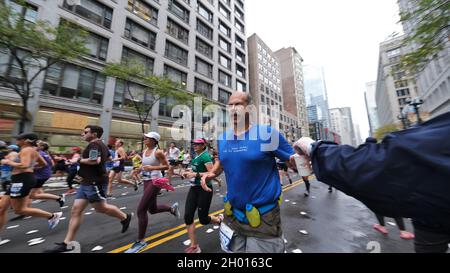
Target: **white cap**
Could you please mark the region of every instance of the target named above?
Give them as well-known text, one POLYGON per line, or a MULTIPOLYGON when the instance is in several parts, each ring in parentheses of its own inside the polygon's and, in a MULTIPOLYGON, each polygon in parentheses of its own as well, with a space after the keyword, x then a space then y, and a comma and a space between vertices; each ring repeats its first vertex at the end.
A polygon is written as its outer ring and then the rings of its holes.
POLYGON ((152 138, 156 140, 157 141, 159 141, 161 137, 160 136, 158 133, 154 132, 150 132, 146 134, 143 135, 148 138, 152 138))

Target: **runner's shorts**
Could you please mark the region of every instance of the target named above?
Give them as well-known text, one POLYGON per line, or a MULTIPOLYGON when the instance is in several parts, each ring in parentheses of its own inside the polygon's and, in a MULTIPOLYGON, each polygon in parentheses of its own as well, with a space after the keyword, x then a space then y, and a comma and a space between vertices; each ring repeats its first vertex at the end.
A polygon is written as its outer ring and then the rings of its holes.
POLYGON ((107 184, 96 185, 92 185, 82 184, 77 190, 76 198, 74 199, 85 199, 92 203, 96 202, 105 201, 106 199, 107 185, 109 184, 105 183, 107 184))
POLYGON ((21 174, 12 175, 11 178, 11 184, 9 188, 10 189, 7 189, 6 195, 9 195, 12 199, 21 198, 28 196, 32 188, 36 185, 36 181, 35 177, 33 173, 19 173, 21 174))

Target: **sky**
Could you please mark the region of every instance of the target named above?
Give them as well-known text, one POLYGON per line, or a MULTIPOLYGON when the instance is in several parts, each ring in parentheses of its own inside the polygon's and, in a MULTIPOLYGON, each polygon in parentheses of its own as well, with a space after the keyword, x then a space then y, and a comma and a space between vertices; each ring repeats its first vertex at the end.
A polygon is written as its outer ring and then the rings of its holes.
POLYGON ((376 81, 378 64, 379 44, 384 41, 394 32, 402 33, 402 28, 399 22, 397 0, 391 0, 245 0, 246 12, 246 35, 250 36, 255 33, 274 51, 284 47, 295 47, 304 60, 304 64, 311 64, 323 66, 329 101, 329 107, 351 107, 352 111, 353 123, 359 123, 362 140, 369 135, 369 128, 364 99, 365 84, 372 81, 376 81))

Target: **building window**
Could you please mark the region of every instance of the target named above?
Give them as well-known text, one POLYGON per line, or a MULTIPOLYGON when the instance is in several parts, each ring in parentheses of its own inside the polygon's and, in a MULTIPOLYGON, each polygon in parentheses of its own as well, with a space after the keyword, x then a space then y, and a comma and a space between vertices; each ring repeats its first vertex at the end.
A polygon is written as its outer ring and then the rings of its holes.
POLYGON ((386 53, 388 57, 392 57, 400 54, 401 53, 401 49, 399 48, 396 48, 386 51, 386 53))
POLYGON ((240 0, 236 0, 235 2, 243 9, 244 9, 244 5, 242 1, 240 0))
POLYGON ((404 105, 408 104, 407 101, 408 98, 400 98, 399 100, 398 98, 399 105, 403 106, 404 105))
POLYGON ((218 100, 220 103, 227 104, 230 96, 231 96, 231 92, 229 92, 225 90, 219 88, 219 93, 218 100))
POLYGON ((204 23, 201 20, 197 19, 197 31, 202 35, 210 40, 214 39, 213 38, 213 29, 209 27, 204 23))
POLYGON ((242 63, 245 64, 245 54, 241 52, 238 50, 236 50, 236 59, 242 63))
POLYGON ((393 84, 395 84, 395 88, 400 88, 407 87, 408 85, 408 81, 406 80, 400 80, 402 81, 397 81, 393 84))
POLYGON ((244 21, 244 14, 236 5, 235 7, 235 11, 236 17, 244 21))
POLYGON ((213 21, 213 13, 205 7, 200 3, 198 3, 198 8, 197 10, 198 12, 203 18, 212 23, 213 21))
POLYGON ((187 82, 187 73, 185 73, 177 69, 171 67, 167 65, 164 65, 164 76, 168 77, 169 78, 173 81, 179 83, 183 86, 186 86, 187 82))
POLYGON ((203 75, 212 79, 213 77, 213 65, 210 64, 206 62, 201 59, 196 57, 195 62, 195 71, 203 75))
POLYGON ((220 0, 223 2, 227 5, 230 6, 231 2, 230 0, 220 0))
POLYGON ((11 9, 13 13, 20 17, 20 19, 30 23, 36 23, 37 18, 37 14, 38 8, 29 4, 27 4, 23 6, 13 1, 6 1, 6 5, 8 5, 11 9))
POLYGON ((173 108, 177 103, 175 99, 170 97, 164 97, 160 99, 159 110, 159 115, 162 116, 168 117, 172 117, 171 113, 173 108))
POLYGON ((404 96, 409 96, 410 94, 409 88, 404 88, 406 89, 400 89, 395 92, 397 92, 397 96, 399 97, 404 96))
POLYGON ((105 38, 101 36, 91 33, 90 32, 86 38, 86 42, 85 46, 88 50, 89 51, 88 55, 92 57, 100 60, 105 61, 107 57, 108 47, 108 43, 109 43, 108 39, 105 38))
POLYGON ((223 22, 220 19, 219 22, 219 31, 221 32, 228 37, 231 38, 231 31, 229 27, 223 22))
POLYGON ((67 0, 65 0, 63 4, 64 8, 73 12, 77 14, 86 19, 110 29, 112 20, 113 9, 110 8, 104 5, 99 2, 92 0, 84 0, 80 1, 80 5, 68 5, 67 0))
POLYGON ((189 11, 184 7, 180 4, 174 0, 169 0, 169 3, 168 10, 175 15, 181 19, 188 24, 189 24, 189 11))
POLYGON ((141 0, 128 0, 128 10, 132 12, 138 16, 146 21, 151 23, 156 26, 157 25, 158 17, 158 10, 150 5, 141 0))
POLYGON ((105 88, 105 76, 96 71, 66 63, 51 66, 47 71, 44 82, 43 93, 66 98, 76 99, 87 102, 101 104, 105 88))
POLYGON ((197 93, 201 94, 207 98, 212 99, 212 84, 210 84, 197 78, 195 78, 195 85, 194 90, 195 88, 195 93, 197 93))
POLYGON ((153 104, 154 96, 149 92, 149 88, 139 84, 129 82, 125 85, 124 81, 118 80, 117 79, 116 84, 114 98, 114 107, 123 108, 128 108, 135 109, 136 104, 140 107, 144 107, 143 103, 146 103, 145 107, 149 107, 153 104))
POLYGON ((155 49, 156 39, 156 33, 146 29, 127 18, 125 29, 125 37, 140 45, 150 49, 153 50, 155 49))
POLYGON ((237 80, 236 83, 236 90, 239 91, 245 92, 246 90, 246 84, 241 82, 242 81, 237 80))
POLYGON ((166 32, 173 37, 181 41, 186 44, 188 44, 189 35, 189 31, 179 25, 172 20, 168 18, 166 32))
POLYGON ((165 58, 166 57, 177 63, 187 66, 188 58, 188 51, 183 49, 180 47, 166 40, 165 54, 165 58))
POLYGON ((218 73, 219 83, 231 88, 231 76, 227 74, 220 70, 219 71, 218 73))
POLYGON ((230 20, 230 11, 221 4, 219 2, 219 12, 228 19, 230 20))
POLYGON ((220 53, 219 54, 219 62, 221 66, 222 64, 222 66, 227 68, 231 70, 231 59, 227 58, 227 57, 220 53))
POLYGON ((225 39, 220 36, 219 37, 219 47, 224 50, 230 53, 231 53, 231 43, 227 42, 225 39))
POLYGON ((153 72, 154 60, 151 58, 132 50, 125 47, 123 47, 122 57, 122 61, 123 63, 127 63, 131 61, 139 64, 143 66, 144 70, 144 73, 147 75, 153 74, 153 72))
POLYGON ((241 38, 239 36, 235 35, 235 44, 239 47, 245 50, 245 41, 241 38))
POLYGON ((205 42, 198 38, 196 38, 196 49, 198 52, 211 59, 213 58, 213 47, 208 44, 205 42))
POLYGON ((238 30, 243 33, 245 33, 244 27, 245 26, 236 20, 235 21, 235 25, 238 30))
POLYGON ((245 68, 241 67, 241 66, 236 64, 236 73, 239 77, 244 78, 245 78, 246 74, 245 76, 246 73, 245 68))

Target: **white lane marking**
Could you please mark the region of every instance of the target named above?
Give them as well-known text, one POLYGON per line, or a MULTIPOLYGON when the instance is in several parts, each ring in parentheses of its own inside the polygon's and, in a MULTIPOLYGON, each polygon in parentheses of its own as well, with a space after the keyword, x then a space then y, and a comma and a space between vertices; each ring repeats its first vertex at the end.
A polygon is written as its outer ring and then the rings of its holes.
POLYGON ((305 235, 306 235, 309 233, 305 230, 299 230, 299 232, 305 235))
POLYGON ((206 233, 210 233, 214 231, 213 229, 209 229, 206 231, 206 233))
POLYGON ((392 226, 396 226, 396 224, 392 222, 388 222, 386 223, 392 226))
POLYGON ((38 230, 32 230, 30 231, 29 231, 25 234, 32 234, 38 232, 38 230))
POLYGON ((32 218, 32 216, 28 216, 23 219, 26 220, 32 218))
POLYGON ((36 238, 28 240, 28 243, 32 243, 31 242, 43 240, 43 238, 41 237, 37 238, 36 238))
POLYGON ((15 225, 11 226, 9 226, 5 229, 11 229, 19 227, 21 225, 15 225))
POLYGON ((307 213, 303 211, 299 213, 302 215, 307 215, 307 213))
POLYGON ((99 251, 103 249, 103 247, 101 246, 97 246, 95 247, 90 251, 99 251))
POLYGON ((0 246, 6 244, 10 242, 10 240, 9 239, 5 239, 0 241, 0 246))
POLYGON ((294 205, 298 204, 295 202, 290 203, 293 205, 294 205))
POLYGON ((215 225, 214 227, 213 225, 213 229, 219 229, 219 226, 215 225))
POLYGON ((121 207, 120 210, 124 210, 128 207, 121 207))
POLYGON ((68 206, 65 206, 61 207, 61 209, 65 209, 69 207, 68 206))
POLYGON ((291 252, 295 253, 303 253, 301 249, 296 249, 291 252))
POLYGON ((189 240, 187 240, 182 243, 186 246, 187 246, 191 244, 191 241, 189 240))
POLYGON ((85 215, 89 215, 93 213, 94 212, 86 212, 85 215))
POLYGON ((28 245, 31 246, 43 243, 45 240, 46 239, 41 239, 43 240, 34 241, 29 243, 28 245))

